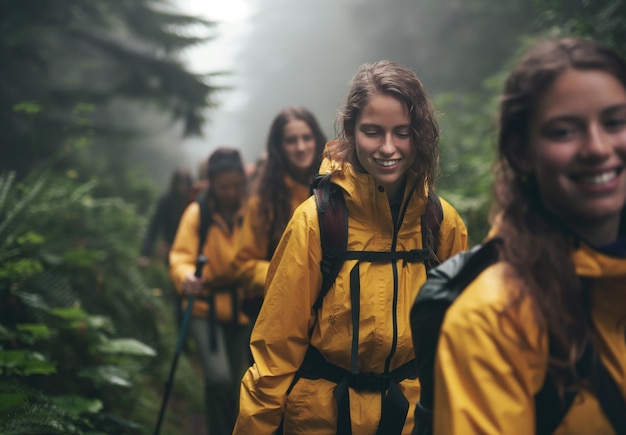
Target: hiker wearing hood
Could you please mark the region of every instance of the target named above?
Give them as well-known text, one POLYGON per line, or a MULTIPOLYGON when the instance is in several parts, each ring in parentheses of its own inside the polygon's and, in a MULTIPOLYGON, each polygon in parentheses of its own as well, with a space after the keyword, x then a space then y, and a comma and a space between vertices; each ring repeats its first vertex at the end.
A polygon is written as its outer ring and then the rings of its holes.
POLYGON ((626 223, 626 63, 613 51, 593 41, 567 38, 540 42, 513 69, 506 82, 500 106, 499 134, 493 236, 501 239, 498 262, 482 271, 448 309, 441 328, 435 368, 434 433, 441 434, 621 434, 626 433, 626 223))
POLYGON ((439 161, 438 130, 431 104, 420 81, 411 70, 392 62, 383 61, 362 66, 353 80, 344 106, 338 117, 338 140, 328 143, 320 172, 325 176, 320 183, 331 183, 344 200, 347 217, 347 253, 377 257, 369 260, 346 259, 317 307, 324 277, 321 268, 323 252, 316 197, 310 197, 295 212, 281 238, 268 271, 265 300, 251 336, 251 348, 255 363, 249 368, 242 381, 240 410, 234 434, 268 434, 281 431, 287 434, 410 433, 414 406, 419 397, 420 388, 414 374, 412 341, 408 318, 411 304, 426 276, 426 263, 447 258, 467 247, 467 231, 458 213, 443 198, 438 201, 442 215, 435 226, 424 225, 439 161))

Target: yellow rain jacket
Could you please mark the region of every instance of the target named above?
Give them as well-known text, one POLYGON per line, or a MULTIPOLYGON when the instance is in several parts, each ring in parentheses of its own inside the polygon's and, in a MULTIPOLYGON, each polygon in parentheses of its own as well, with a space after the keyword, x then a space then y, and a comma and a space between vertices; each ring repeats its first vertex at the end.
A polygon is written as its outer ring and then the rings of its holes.
MULTIPOLYGON (((240 230, 240 225, 235 225, 231 230, 219 214, 214 213, 212 222, 207 233, 207 237, 203 247, 203 253, 208 259, 208 263, 203 267, 202 275, 205 280, 202 293, 194 300, 193 315, 199 317, 207 317, 209 310, 208 302, 210 294, 214 293, 215 313, 217 322, 233 322, 233 302, 237 304, 237 323, 243 325, 248 324, 250 319, 241 312, 241 302, 243 298, 243 288, 239 285, 231 265, 235 252, 235 243, 240 230)), ((182 284, 187 276, 194 273, 198 255, 200 215, 200 209, 197 202, 193 202, 186 209, 181 219, 172 248, 169 255, 170 267, 170 276, 178 292, 182 295, 182 284)), ((186 297, 182 305, 182 310, 186 309, 186 297)), ((236 222, 242 221, 239 217, 236 222)))
MULTIPOLYGON (((260 214, 259 210, 260 198, 255 195, 249 201, 240 236, 237 243, 237 250, 234 263, 238 278, 249 293, 261 296, 264 294, 264 287, 269 265, 268 251, 269 247, 269 229, 265 227, 259 218, 260 214)), ((286 175, 285 183, 291 194, 291 213, 311 195, 310 186, 299 183, 292 178, 286 175)))
MULTIPOLYGON (((517 290, 506 276, 507 266, 503 263, 497 263, 484 271, 464 291, 449 309, 442 325, 435 370, 435 396, 434 433, 443 435, 456 434, 509 434, 522 435, 535 433, 535 415, 534 396, 542 388, 546 376, 548 357, 548 339, 544 336, 540 337, 529 300, 524 300, 518 309, 505 308, 517 290)), ((578 275, 592 279, 591 308, 594 325, 600 337, 599 350, 604 364, 626 398, 626 259, 607 256, 583 245, 572 254, 578 275)), ((595 434, 615 434, 600 408, 597 397, 588 390, 582 390, 576 398, 561 424, 554 433, 558 435, 595 434)))
MULTIPOLYGON (((334 434, 337 430, 337 407, 332 393, 337 384, 322 378, 315 380, 300 378, 288 393, 296 372, 301 365, 310 344, 320 351, 327 361, 349 371, 351 362, 352 330, 350 294, 350 273, 357 260, 346 260, 318 312, 313 312, 312 307, 320 291, 322 279, 320 264, 322 254, 315 198, 311 197, 297 209, 284 233, 270 265, 265 300, 251 337, 251 348, 255 362, 242 379, 240 410, 234 434, 270 434, 275 432, 284 417, 284 433, 289 434, 334 434)), ((425 277, 424 263, 407 263, 404 267, 400 261, 395 264, 360 262, 360 324, 358 350, 358 364, 361 372, 384 373, 387 359, 391 371, 414 359, 409 317, 410 308, 425 277)), ((394 227, 386 193, 369 174, 356 173, 347 163, 342 172, 333 176, 333 181, 343 189, 348 215, 348 251, 391 251, 394 227)), ((357 391, 350 388, 350 414, 354 434, 375 434, 381 415, 381 392, 357 391)), ((458 213, 442 198, 443 218, 437 252, 442 260, 467 248, 467 231, 458 213)), ((397 235, 397 251, 422 248, 420 218, 425 210, 425 201, 407 187, 404 200, 409 202, 405 216, 397 235)), ((413 410, 419 396, 420 387, 417 379, 407 379, 400 383, 400 389, 411 404, 403 432, 409 434, 413 426, 413 410)), ((414 184, 410 178, 406 186, 414 184)))

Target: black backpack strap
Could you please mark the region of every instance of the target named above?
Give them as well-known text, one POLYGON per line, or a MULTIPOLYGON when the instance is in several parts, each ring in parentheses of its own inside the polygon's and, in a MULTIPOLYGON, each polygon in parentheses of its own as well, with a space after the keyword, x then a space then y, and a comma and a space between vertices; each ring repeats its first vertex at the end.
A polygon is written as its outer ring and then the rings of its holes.
POLYGON ((348 217, 344 198, 340 188, 331 182, 328 177, 318 178, 314 181, 313 192, 316 201, 320 231, 320 238, 322 250, 322 257, 320 265, 322 276, 322 283, 320 292, 313 306, 313 310, 317 311, 321 306, 324 298, 334 282, 345 259, 347 243, 348 223, 348 217))
MULTIPOLYGON (((593 344, 589 342, 586 347, 580 359, 576 365, 576 372, 581 379, 588 379, 604 413, 617 435, 626 434, 626 404, 619 388, 602 362, 600 357, 594 350, 593 344)), ((553 382, 548 374, 541 390, 535 395, 536 421, 536 434, 541 435, 548 435, 553 433, 562 422, 569 410, 579 390, 566 389, 563 398, 560 397, 553 382)))
MULTIPOLYGON (((205 245, 209 228, 213 221, 211 212, 209 209, 206 197, 202 195, 195 200, 198 204, 200 212, 200 220, 198 232, 199 236, 198 247, 198 256, 202 254, 204 245, 205 245)), ((217 329, 216 322, 215 299, 214 292, 210 292, 208 299, 209 309, 209 345, 212 352, 217 352, 217 329)), ((233 316, 237 316, 235 312, 233 316)))
MULTIPOLYGON (((601 408, 617 435, 626 435, 626 403, 620 389, 604 365, 598 352, 593 340, 589 340, 586 345, 580 358, 576 363, 575 370, 578 378, 587 380, 597 398, 601 408)), ((558 427, 568 412, 578 392, 578 388, 565 388, 564 397, 559 395, 552 379, 548 373, 541 391, 535 396, 536 418, 536 434, 552 434, 558 427)), ((588 278, 580 278, 584 291, 584 303, 587 308, 586 313, 589 327, 593 329, 593 322, 590 308, 591 304, 590 296, 592 289, 592 280, 588 278)), ((556 353, 551 344, 549 350, 550 355, 556 353)), ((549 343, 553 342, 549 336, 549 343)))
POLYGON ((403 261, 403 265, 410 263, 425 262, 430 258, 430 254, 428 250, 424 249, 414 249, 407 251, 346 251, 345 253, 344 260, 357 260, 361 262, 389 262, 401 260, 403 261))
MULTIPOLYGON (((320 264, 322 279, 320 291, 312 308, 315 313, 321 308, 324 298, 334 282, 345 259, 348 229, 347 212, 344 197, 339 187, 333 184, 328 176, 317 175, 312 182, 311 191, 315 198, 320 230, 320 239, 322 251, 322 258, 320 264)), ((288 395, 300 376, 300 371, 298 371, 288 389, 288 395)), ((312 335, 313 326, 308 334, 312 335)), ((282 430, 276 432, 281 434, 282 430)))
POLYGON ((591 376, 594 383, 594 389, 600 403, 602 409, 611 424, 617 435, 626 435, 626 403, 620 389, 599 357, 593 363, 591 376))
POLYGON ((198 204, 200 212, 200 223, 198 231, 199 235, 198 256, 202 254, 203 248, 208 234, 208 230, 212 222, 212 215, 210 211, 205 197, 201 196, 195 200, 198 204))
POLYGON ((429 250, 432 248, 432 252, 435 254, 435 258, 430 256, 424 263, 427 271, 439 264, 440 262, 436 256, 440 239, 440 230, 443 219, 443 211, 440 198, 434 190, 431 190, 428 195, 427 202, 425 209, 425 213, 422 217, 422 224, 426 223, 422 227, 422 247, 429 250), (429 232, 432 237, 432 247, 428 236, 429 232), (428 231, 424 231, 425 227, 428 231))
MULTIPOLYGON (((558 428, 571 406, 578 391, 574 389, 566 389, 561 397, 549 373, 548 373, 541 389, 535 396, 535 423, 537 435, 551 435, 558 428)), ((592 358, 592 350, 590 345, 587 345, 580 360, 576 365, 576 373, 582 378, 588 378, 590 374, 592 358)))

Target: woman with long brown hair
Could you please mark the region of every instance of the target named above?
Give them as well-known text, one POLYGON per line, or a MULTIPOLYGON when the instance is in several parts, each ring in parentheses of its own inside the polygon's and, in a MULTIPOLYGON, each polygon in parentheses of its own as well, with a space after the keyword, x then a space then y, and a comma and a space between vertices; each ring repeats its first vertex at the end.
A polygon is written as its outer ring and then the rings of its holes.
POLYGON ((270 264, 265 300, 253 331, 250 344, 255 364, 249 368, 242 381, 240 411, 234 433, 240 434, 272 434, 280 428, 287 434, 409 434, 412 427, 412 408, 419 398, 420 386, 415 374, 414 357, 408 320, 410 305, 426 276, 426 263, 432 259, 444 260, 467 247, 467 231, 459 215, 450 204, 440 198, 442 214, 437 231, 425 223, 439 160, 439 131, 432 106, 421 82, 412 71, 394 62, 383 61, 361 66, 352 82, 345 103, 337 119, 338 140, 329 143, 320 172, 325 178, 319 183, 336 186, 328 206, 345 201, 346 219, 329 222, 345 234, 346 259, 332 281, 328 280, 324 255, 332 246, 324 246, 316 199, 312 196, 298 208, 286 228, 270 264))
POLYGON ((611 409, 623 404, 626 394, 626 230, 624 215, 626 194, 626 63, 613 51, 593 41, 567 38, 540 42, 515 67, 506 81, 500 108, 497 169, 495 184, 495 207, 492 235, 502 240, 498 263, 483 270, 448 310, 440 333, 435 370, 434 432, 438 434, 531 434, 536 433, 581 434, 625 433, 614 424, 626 422, 624 411, 615 418, 611 409), (546 383, 554 391, 553 400, 536 406, 546 383), (614 395, 608 401, 603 398, 609 390, 614 395))
MULTIPOLYGON (((304 107, 289 107, 280 111, 272 122, 267 140, 266 150, 267 154, 262 165, 260 178, 255 182, 255 191, 250 198, 244 220, 234 264, 240 279, 248 293, 248 301, 261 301, 264 293, 264 286, 270 259, 287 224, 297 206, 310 196, 313 177, 318 171, 326 138, 313 114, 304 107)), ((248 307, 248 313, 255 318, 259 306, 248 307)))

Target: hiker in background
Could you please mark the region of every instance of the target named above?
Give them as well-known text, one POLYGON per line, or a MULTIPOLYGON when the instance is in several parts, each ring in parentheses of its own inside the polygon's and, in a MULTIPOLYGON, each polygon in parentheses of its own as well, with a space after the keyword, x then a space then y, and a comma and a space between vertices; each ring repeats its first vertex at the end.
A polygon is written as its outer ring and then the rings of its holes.
MULTIPOLYGON (((208 188, 202 198, 189 206, 183 216, 170 255, 170 275, 179 293, 184 297, 191 295, 196 295, 190 323, 191 336, 195 339, 205 378, 206 411, 209 433, 213 435, 231 434, 237 411, 239 384, 246 365, 247 345, 250 331, 249 320, 240 310, 244 290, 238 285, 231 263, 235 252, 235 241, 240 231, 242 219, 240 212, 246 188, 246 182, 243 164, 239 153, 236 149, 218 148, 209 157, 207 167, 208 188), (208 259, 200 279, 194 276, 195 264, 201 251, 208 259), (207 235, 202 239, 203 232, 207 235)), ((183 302, 182 311, 187 307, 183 302)))
POLYGON ((498 263, 487 268, 469 285, 448 310, 441 328, 435 368, 434 434, 464 434, 472 433, 525 434, 544 433, 575 434, 626 433, 626 346, 626 229, 624 215, 626 192, 626 64, 616 53, 592 41, 566 38, 539 42, 513 69, 506 82, 500 106, 499 129, 492 236, 502 239, 498 263), (547 380, 554 393, 539 404, 537 395, 547 380), (546 420, 553 420, 553 426, 546 429, 546 420))
POLYGON ((185 209, 188 205, 190 201, 189 197, 192 187, 192 180, 190 172, 187 168, 180 168, 172 174, 169 190, 159 198, 155 211, 152 216, 146 233, 142 243, 138 264, 140 268, 144 269, 149 266, 156 242, 161 236, 164 245, 159 256, 167 266, 169 250, 173 242, 180 219, 185 209))
POLYGON ((261 172, 249 202, 238 244, 234 266, 248 294, 244 308, 251 318, 255 318, 262 302, 265 281, 270 260, 286 225, 296 207, 310 196, 310 187, 313 177, 318 171, 322 152, 326 139, 314 115, 304 107, 289 107, 282 110, 274 119, 271 125, 266 147, 267 156, 264 162, 260 164, 261 172))
POLYGON ((419 396, 420 386, 414 375, 414 357, 408 320, 410 305, 425 277, 428 260, 444 260, 467 247, 467 231, 458 213, 443 199, 435 200, 433 186, 439 163, 439 133, 432 106, 420 81, 413 72, 395 62, 383 61, 361 67, 354 78, 336 124, 339 137, 328 144, 320 173, 325 175, 317 185, 330 189, 330 197, 316 194, 298 208, 286 229, 269 268, 265 300, 252 333, 251 347, 255 363, 246 373, 242 381, 240 410, 234 434, 271 434, 280 427, 285 434, 306 434, 314 430, 316 434, 409 434, 412 427, 413 407, 419 396), (324 222, 325 234, 348 234, 343 246, 354 256, 339 264, 338 276, 323 275, 325 253, 331 253, 321 233, 316 198, 320 198, 327 212, 345 201, 347 218, 324 222), (425 219, 431 207, 437 207, 436 219, 425 219))
POLYGON ((208 159, 204 157, 201 161, 198 167, 198 179, 193 183, 190 194, 190 201, 193 201, 203 196, 208 188, 209 182, 207 176, 207 171, 208 159))

